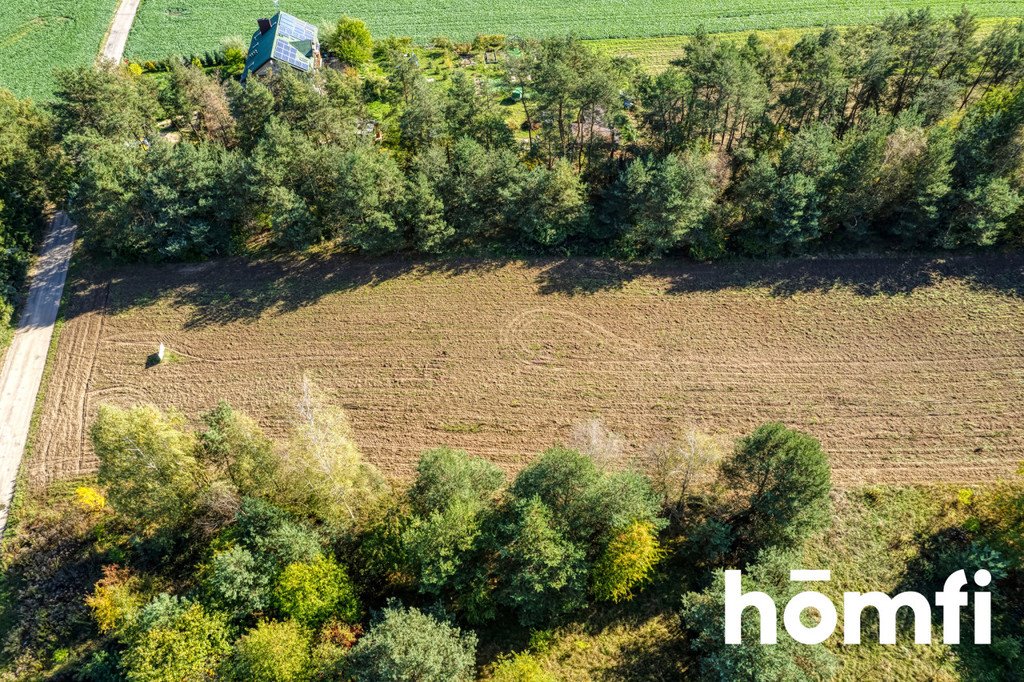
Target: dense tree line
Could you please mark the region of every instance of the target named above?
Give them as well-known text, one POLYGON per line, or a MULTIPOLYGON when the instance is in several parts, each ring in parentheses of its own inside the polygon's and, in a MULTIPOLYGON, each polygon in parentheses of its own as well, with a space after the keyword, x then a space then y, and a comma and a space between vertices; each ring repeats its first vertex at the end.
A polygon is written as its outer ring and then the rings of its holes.
MULTIPOLYGON (((658 643, 693 680, 829 680, 840 668, 841 649, 801 645, 781 631, 777 646, 758 644, 758 618, 743 619, 744 644, 724 644, 723 571, 742 567, 745 590, 766 591, 781 608, 804 586, 790 580, 790 569, 804 567, 808 545, 833 539, 831 477, 828 459, 815 439, 777 423, 763 424, 726 451, 722 441, 692 432, 651 445, 642 472, 632 468, 621 439, 594 422, 572 434, 569 445, 545 450, 511 478, 492 463, 457 450, 439 448, 422 453, 411 481, 390 481, 363 459, 344 414, 306 386, 287 437, 272 441, 253 420, 223 402, 192 424, 172 409, 102 407, 90 433, 100 466, 97 484, 75 489, 76 513, 88 517, 88 542, 102 575, 85 598, 92 616, 90 646, 74 651, 74 680, 466 680, 481 671, 476 649, 506 651, 483 669, 491 680, 548 680, 538 653, 562 626, 602 620, 615 603, 644 599, 636 609, 675 613, 684 636, 658 643)), ((1024 498, 1019 485, 1005 484, 983 494, 964 489, 939 515, 934 536, 915 538, 902 589, 933 593, 953 570, 987 568, 1001 607, 993 618, 993 646, 956 649, 957 659, 983 676, 1010 679, 1020 656, 1021 513, 1024 498)), ((962 631, 970 632, 972 614, 964 609, 962 631)), ((859 492, 868 498, 885 494, 876 486, 859 492)))
MULTIPOLYGON (((832 645, 804 646, 782 631, 773 647, 758 644, 758 618, 743 619, 744 644, 724 644, 723 568, 743 568, 744 589, 767 592, 781 608, 804 586, 790 580, 790 569, 805 567, 810 545, 835 540, 829 462, 815 439, 774 422, 760 426, 725 453, 722 441, 691 432, 651 446, 642 473, 631 468, 621 440, 594 422, 571 436, 571 447, 554 447, 537 456, 512 478, 488 461, 446 447, 423 452, 410 481, 389 481, 362 458, 344 414, 306 389, 287 435, 273 442, 252 420, 223 402, 194 422, 155 407, 101 408, 90 435, 101 464, 97 482, 81 481, 64 513, 81 517, 93 575, 75 588, 93 617, 77 624, 88 644, 62 650, 65 677, 80 680, 466 680, 481 672, 497 681, 554 679, 544 671, 546 642, 617 613, 628 621, 652 609, 677 616, 681 633, 643 645, 694 680, 823 680, 841 670, 842 649, 832 645), (641 598, 635 607, 610 606, 641 598)), ((898 551, 911 553, 902 588, 934 593, 953 570, 985 568, 993 574, 993 646, 957 648, 950 654, 984 679, 1012 679, 1021 654, 1021 487, 1007 483, 985 493, 961 490, 953 501, 944 500, 934 536, 916 538, 898 551)), ((62 584, 78 576, 66 537, 59 552, 40 540, 46 563, 57 561, 62 584)), ((876 485, 856 492, 869 500, 890 494, 876 485)), ((865 533, 880 518, 869 501, 865 533)), ((962 632, 971 632, 971 609, 963 610, 962 632)), ((50 627, 34 613, 25 627, 50 627)), ((915 506, 899 509, 900 514, 929 513, 915 506)))
MULTIPOLYGON (((682 443, 661 449, 653 476, 631 469, 607 447, 607 432, 542 453, 509 481, 500 467, 464 452, 443 448, 424 452, 410 484, 390 483, 362 459, 343 414, 306 387, 289 438, 273 443, 252 420, 222 402, 193 429, 179 414, 150 407, 102 408, 90 434, 100 462, 99 488, 78 488, 79 508, 95 517, 97 535, 106 538, 110 559, 87 601, 103 644, 80 668, 79 678, 145 680, 222 678, 252 681, 333 679, 434 681, 472 679, 476 670, 477 627, 483 632, 543 631, 611 602, 628 601, 648 587, 672 561, 705 568, 760 562, 768 550, 799 564, 790 551, 829 523, 830 466, 815 440, 777 424, 766 424, 738 443, 734 455, 721 461, 682 443), (717 472, 734 492, 725 496, 693 478, 717 472)), ((515 679, 532 665, 528 652, 497 663, 495 679, 515 679)), ((687 628, 720 627, 720 618, 693 618, 685 611, 687 628)))
POLYGON ((57 166, 50 119, 47 114, 28 102, 18 100, 6 91, 0 90, 0 343, 4 339, 22 286, 31 254, 43 233, 48 196, 46 189, 51 182, 57 166))
POLYGON ((497 50, 499 64, 454 66, 428 78, 421 60, 454 61, 450 40, 423 49, 394 38, 371 43, 362 23, 344 18, 323 42, 339 61, 310 77, 289 73, 241 86, 235 79, 239 49, 220 71, 170 61, 166 71, 142 75, 131 69, 81 69, 63 73, 50 112, 75 210, 89 244, 104 255, 133 260, 200 259, 267 244, 296 249, 326 240, 363 252, 597 253, 636 258, 676 253, 704 259, 731 254, 774 256, 824 249, 893 248, 953 249, 1017 243, 1022 232, 1021 127, 1024 120, 1024 22, 1007 22, 983 36, 969 11, 943 19, 924 10, 892 15, 879 25, 810 32, 790 48, 754 35, 741 42, 698 33, 686 43, 681 57, 659 74, 646 73, 628 58, 609 58, 577 38, 479 41, 482 50, 497 50))

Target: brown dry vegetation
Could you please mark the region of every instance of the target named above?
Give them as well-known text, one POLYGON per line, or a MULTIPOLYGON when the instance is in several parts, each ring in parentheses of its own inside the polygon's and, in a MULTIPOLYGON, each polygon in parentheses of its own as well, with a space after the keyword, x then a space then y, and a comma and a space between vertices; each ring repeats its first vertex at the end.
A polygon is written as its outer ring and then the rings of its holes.
POLYGON ((307 259, 108 269, 82 267, 74 283, 30 469, 35 481, 61 479, 93 470, 85 429, 100 403, 174 405, 193 418, 223 397, 279 434, 292 413, 303 373, 312 374, 326 394, 347 410, 366 456, 391 474, 409 475, 421 449, 442 444, 461 447, 515 470, 542 448, 569 438, 574 424, 595 416, 627 439, 627 453, 642 459, 647 444, 692 425, 732 438, 767 420, 780 420, 819 437, 832 458, 837 483, 990 480, 1013 471, 1024 452, 1024 260, 1016 256, 947 259, 871 258, 705 265, 663 263, 645 267, 586 260, 502 263, 473 261, 419 263, 314 256, 307 259), (147 369, 147 359, 162 339, 170 350, 164 363, 147 369))

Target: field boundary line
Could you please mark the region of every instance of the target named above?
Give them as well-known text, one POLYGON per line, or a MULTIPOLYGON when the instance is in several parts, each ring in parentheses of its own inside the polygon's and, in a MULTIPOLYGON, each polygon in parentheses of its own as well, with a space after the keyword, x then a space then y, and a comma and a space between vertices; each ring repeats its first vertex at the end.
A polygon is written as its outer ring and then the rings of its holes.
POLYGON ((78 463, 78 474, 82 471, 84 465, 88 433, 86 425, 92 384, 96 369, 97 358, 102 339, 109 303, 111 282, 109 280, 104 287, 102 304, 97 314, 99 318, 98 328, 92 350, 88 375, 81 398, 80 405, 79 438, 80 444, 78 463))

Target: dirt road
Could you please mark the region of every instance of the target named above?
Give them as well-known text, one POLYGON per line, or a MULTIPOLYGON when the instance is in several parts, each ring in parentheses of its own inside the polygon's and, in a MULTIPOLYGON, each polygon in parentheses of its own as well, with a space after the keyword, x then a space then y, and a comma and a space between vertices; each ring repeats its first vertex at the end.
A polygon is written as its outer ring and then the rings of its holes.
POLYGON ((100 59, 117 63, 122 59, 127 40, 139 5, 141 0, 121 0, 100 54, 100 59))
POLYGON ((31 287, 14 339, 6 355, 0 379, 0 535, 5 527, 8 507, 13 494, 14 485, 25 446, 36 398, 41 382, 51 338, 59 307, 75 236, 76 227, 62 211, 54 218, 31 277, 31 287))
MULTIPOLYGON (((14 338, 5 358, 0 379, 0 537, 4 530, 17 476, 27 440, 36 399, 41 383, 53 330, 60 304, 77 228, 63 211, 54 217, 32 274, 29 295, 14 338)), ((140 0, 121 0, 99 55, 100 60, 117 62, 121 60, 140 0)))

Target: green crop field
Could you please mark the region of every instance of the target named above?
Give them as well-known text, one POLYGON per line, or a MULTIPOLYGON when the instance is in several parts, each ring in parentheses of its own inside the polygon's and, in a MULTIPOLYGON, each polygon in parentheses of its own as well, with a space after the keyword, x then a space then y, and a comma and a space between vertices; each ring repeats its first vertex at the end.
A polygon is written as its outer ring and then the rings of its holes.
MULTIPOLYGON (((633 57, 645 68, 652 72, 660 72, 667 68, 672 61, 683 56, 688 37, 680 36, 660 36, 652 37, 610 38, 593 40, 593 44, 600 50, 609 55, 621 55, 633 57)), ((718 33, 717 37, 733 40, 738 43, 745 41, 752 31, 765 39, 773 41, 785 47, 792 47, 805 35, 818 29, 811 27, 766 30, 742 31, 718 33)), ((982 37, 988 35, 1007 18, 987 17, 978 20, 978 36, 982 37)))
MULTIPOLYGON (((439 34, 462 40, 483 32, 537 36, 574 32, 583 37, 602 38, 678 35, 691 32, 700 24, 715 32, 872 22, 893 11, 930 6, 939 15, 958 12, 964 0, 898 0, 886 3, 879 0, 704 0, 650 0, 641 3, 628 0, 536 0, 481 2, 474 0, 394 0, 384 3, 373 0, 353 0, 345 4, 329 0, 285 0, 280 8, 312 22, 327 22, 344 13, 364 19, 376 35, 406 35, 423 42, 439 34)), ((256 17, 274 12, 272 2, 251 3, 245 0, 202 2, 195 0, 144 0, 129 41, 127 55, 134 59, 156 59, 173 53, 192 54, 215 48, 223 37, 248 37, 254 29, 256 17)), ((979 16, 1006 17, 1024 15, 1024 1, 999 1, 966 2, 979 16)))
MULTIPOLYGON (((672 61, 683 56, 687 37, 677 35, 671 36, 615 38, 598 39, 593 41, 594 47, 611 56, 620 55, 636 58, 642 66, 653 72, 660 72, 667 68, 672 61)), ((796 44, 802 36, 817 29, 806 27, 776 29, 768 31, 753 31, 766 38, 788 47, 796 44)), ((717 37, 732 39, 737 42, 745 41, 752 31, 716 33, 717 37)))
POLYGON ((18 96, 45 100, 53 90, 53 69, 61 67, 91 64, 96 58, 103 38, 115 12, 116 0, 3 0, 0 27, 0 87, 11 89, 18 96))

